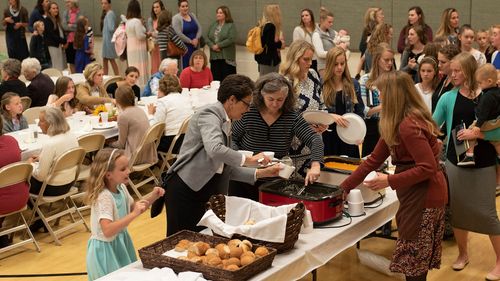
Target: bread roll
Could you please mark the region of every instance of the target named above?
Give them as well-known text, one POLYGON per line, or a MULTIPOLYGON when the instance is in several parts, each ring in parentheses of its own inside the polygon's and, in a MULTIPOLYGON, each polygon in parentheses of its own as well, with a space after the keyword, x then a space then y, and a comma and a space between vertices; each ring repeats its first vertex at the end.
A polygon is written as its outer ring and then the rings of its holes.
POLYGON ((218 252, 221 259, 226 259, 230 257, 230 249, 228 245, 221 243, 222 244, 218 244, 215 248, 218 252))
POLYGON ((258 257, 262 257, 265 256, 269 254, 269 252, 267 248, 263 246, 260 246, 262 247, 258 247, 255 251, 255 255, 258 257))
POLYGON ((183 260, 189 261, 189 258, 185 256, 179 256, 178 259, 183 260))
POLYGON ((181 239, 176 245, 174 249, 175 251, 180 252, 187 250, 190 245, 192 242, 188 240, 184 239, 181 239))
POLYGON ((199 256, 200 256, 204 255, 206 251, 210 248, 210 245, 208 243, 202 242, 197 242, 193 244, 188 248, 188 251, 192 252, 199 256))
POLYGON ((187 254, 187 258, 190 258, 188 259, 195 257, 196 257, 200 256, 195 253, 191 251, 188 251, 187 254))
POLYGON ((226 260, 223 261, 226 261, 226 265, 230 265, 233 264, 239 266, 241 266, 241 262, 240 259, 232 257, 233 258, 230 258, 226 260))
POLYGON ((253 252, 249 251, 246 252, 245 252, 241 255, 240 259, 242 259, 244 257, 249 256, 253 258, 255 258, 255 254, 253 252))
POLYGON ((191 262, 198 263, 202 263, 203 261, 204 260, 200 257, 198 256, 194 256, 196 257, 193 257, 189 259, 191 262))
POLYGON ((217 266, 222 265, 222 261, 219 257, 215 256, 210 256, 212 257, 207 258, 207 264, 211 266, 217 266))
POLYGON ((231 271, 235 271, 239 269, 240 268, 236 265, 233 264, 226 266, 224 269, 231 271))
POLYGON ((206 256, 213 255, 217 255, 215 256, 219 257, 219 251, 217 249, 213 248, 209 248, 205 253, 206 256))
POLYGON ((241 259, 241 265, 244 266, 250 264, 255 261, 255 257, 253 257, 249 255, 245 256, 244 255, 241 259))
POLYGON ((227 244, 229 246, 238 246, 242 241, 238 239, 234 239, 230 240, 227 244))
POLYGON ((233 245, 231 246, 229 246, 230 252, 230 257, 236 258, 240 258, 241 254, 243 253, 243 249, 233 245))
POLYGON ((247 240, 244 240, 237 246, 242 249, 243 252, 251 251, 252 249, 252 244, 251 242, 247 240))

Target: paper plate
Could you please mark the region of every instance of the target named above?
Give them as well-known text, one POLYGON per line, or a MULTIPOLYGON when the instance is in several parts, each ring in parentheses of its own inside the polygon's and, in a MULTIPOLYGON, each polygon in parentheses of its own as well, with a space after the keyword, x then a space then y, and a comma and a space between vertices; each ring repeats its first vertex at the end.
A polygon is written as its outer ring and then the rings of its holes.
POLYGON ((302 113, 303 117, 308 123, 312 124, 316 124, 329 125, 333 123, 334 123, 333 115, 332 117, 328 112, 316 110, 312 110, 310 111, 306 111, 302 113))
POLYGON ((117 123, 118 122, 113 121, 112 122, 104 123, 100 123, 96 126, 93 126, 93 129, 96 130, 103 130, 112 128, 116 127, 117 123))
POLYGON ((345 128, 340 126, 336 126, 337 133, 342 141, 348 144, 356 145, 356 142, 365 138, 366 132, 366 126, 364 120, 359 116, 353 113, 347 113, 341 116, 349 122, 349 126, 345 128))

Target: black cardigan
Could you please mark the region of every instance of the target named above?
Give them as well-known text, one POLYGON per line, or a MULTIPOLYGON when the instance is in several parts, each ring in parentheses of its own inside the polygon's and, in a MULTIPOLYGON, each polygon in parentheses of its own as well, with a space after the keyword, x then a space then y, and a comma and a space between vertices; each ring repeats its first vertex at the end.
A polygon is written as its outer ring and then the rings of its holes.
POLYGON ((281 60, 279 53, 279 49, 283 46, 281 41, 275 42, 274 37, 275 39, 276 28, 274 24, 270 23, 266 23, 263 28, 261 39, 264 50, 261 54, 256 54, 255 59, 258 64, 273 66, 280 64, 281 60))

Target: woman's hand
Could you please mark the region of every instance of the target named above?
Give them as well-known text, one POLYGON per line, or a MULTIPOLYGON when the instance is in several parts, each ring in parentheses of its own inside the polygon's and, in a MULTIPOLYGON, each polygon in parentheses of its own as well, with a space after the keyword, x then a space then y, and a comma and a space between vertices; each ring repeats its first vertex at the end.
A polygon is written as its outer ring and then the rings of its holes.
POLYGON ((457 137, 460 140, 472 140, 476 139, 481 138, 483 137, 479 129, 478 130, 470 129, 463 129, 458 132, 457 137))
POLYGON ((279 176, 279 172, 281 169, 281 165, 277 164, 265 168, 259 169, 256 170, 256 177, 257 179, 271 177, 275 177, 279 176))
POLYGON ((27 162, 31 164, 35 162, 38 162, 39 161, 39 157, 36 155, 34 155, 30 157, 27 159, 27 162))
POLYGON ((305 182, 304 185, 307 186, 310 182, 311 184, 317 181, 320 175, 320 170, 321 166, 320 166, 319 162, 316 161, 311 164, 311 168, 308 171, 305 178, 305 182))
POLYGON ((328 125, 318 124, 312 124, 310 125, 313 130, 314 131, 318 134, 321 134, 328 129, 328 125))
POLYGON ((74 94, 65 94, 64 96, 63 94, 63 99, 65 102, 69 102, 70 101, 74 98, 74 94))
POLYGON ((199 41, 200 40, 196 38, 191 40, 191 44, 196 47, 198 46, 199 41))
POLYGON ((6 23, 10 23, 10 24, 14 23, 14 19, 13 21, 12 17, 5 17, 4 20, 6 23))
POLYGON ((220 47, 216 44, 212 46, 212 50, 216 52, 220 52, 221 51, 220 47))
POLYGON ((409 60, 408 63, 408 67, 412 69, 413 70, 415 70, 417 66, 417 62, 416 62, 415 58, 413 58, 409 60))
POLYGON ((147 104, 148 112, 150 115, 154 115, 156 111, 156 107, 155 105, 151 103, 152 104, 148 104, 148 106, 147 104))
POLYGON ((272 163, 272 159, 268 157, 263 153, 259 153, 255 155, 250 157, 246 157, 245 164, 248 165, 256 166, 258 165, 267 166, 271 161, 272 163))
POLYGON ((365 186, 366 186, 372 190, 375 191, 385 188, 390 185, 389 184, 388 179, 388 175, 382 173, 378 173, 377 171, 377 177, 371 180, 365 181, 363 182, 365 186))
POLYGON ((349 124, 348 120, 347 120, 340 115, 336 114, 331 114, 334 119, 334 122, 338 125, 344 128, 348 127, 349 125, 349 124))

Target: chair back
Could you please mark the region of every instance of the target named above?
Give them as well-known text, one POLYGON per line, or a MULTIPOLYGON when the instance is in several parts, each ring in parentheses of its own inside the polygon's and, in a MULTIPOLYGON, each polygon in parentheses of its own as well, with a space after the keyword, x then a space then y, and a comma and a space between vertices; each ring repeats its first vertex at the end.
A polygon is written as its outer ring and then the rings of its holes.
POLYGON ((191 116, 188 116, 183 122, 177 133, 174 137, 171 143, 167 153, 167 159, 171 159, 173 154, 173 150, 175 147, 177 142, 182 135, 186 133, 188 129, 191 116))
MULTIPOLYGON (((79 172, 79 167, 82 163, 85 155, 85 149, 81 148, 82 147, 78 147, 69 150, 57 157, 53 163, 49 171, 46 181, 47 185, 51 185, 53 178, 57 176, 60 172, 68 171, 74 169, 76 174, 70 178, 67 178, 67 182, 61 183, 59 184, 67 184, 75 182, 77 180, 79 172)), ((40 191, 43 192, 43 190, 40 191)))
POLYGON ((23 112, 29 108, 30 108, 31 104, 32 101, 30 97, 24 96, 25 97, 20 97, 21 102, 23 107, 23 112))
POLYGON ((85 135, 78 138, 78 142, 80 147, 84 149, 86 153, 89 153, 97 151, 103 148, 104 146, 105 140, 105 136, 101 134, 96 133, 92 133, 92 134, 85 135))
POLYGON ((35 123, 35 119, 38 119, 40 113, 43 108, 44 107, 30 107, 23 112, 23 115, 26 119, 28 124, 32 124, 35 123))
MULTIPOLYGON (((107 91, 108 86, 114 83, 124 80, 125 79, 121 76, 114 76, 106 79, 103 84, 104 85, 104 89, 107 91)), ((110 93, 113 95, 114 97, 114 93, 110 93)))
POLYGON ((25 182, 29 184, 31 176, 33 170, 33 166, 26 162, 16 162, 18 163, 13 163, 0 168, 0 189, 6 187, 16 184, 20 183, 25 182))
POLYGON ((51 77, 59 77, 63 76, 63 72, 58 69, 54 68, 48 68, 41 71, 41 72, 51 77))
POLYGON ((146 133, 142 139, 140 144, 136 150, 132 155, 130 161, 130 165, 132 166, 136 163, 137 158, 142 152, 145 147, 150 144, 154 144, 155 149, 158 147, 160 140, 164 133, 165 128, 165 124, 164 122, 160 122, 151 126, 146 133))

